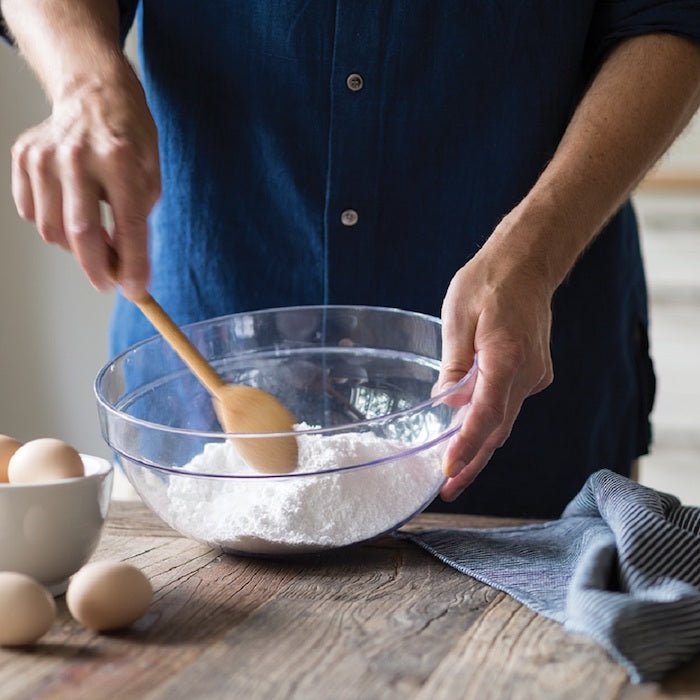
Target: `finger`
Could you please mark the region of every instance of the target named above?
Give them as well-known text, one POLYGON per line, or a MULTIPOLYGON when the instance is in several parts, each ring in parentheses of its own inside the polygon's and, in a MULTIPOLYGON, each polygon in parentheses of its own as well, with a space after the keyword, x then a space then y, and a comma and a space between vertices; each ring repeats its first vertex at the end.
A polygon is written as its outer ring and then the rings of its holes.
MULTIPOLYGON (((460 431, 452 437, 445 454, 444 465, 444 472, 449 477, 455 477, 465 470, 473 472, 478 468, 474 476, 483 468, 484 464, 478 465, 479 456, 485 454, 490 455, 504 444, 510 436, 513 426, 522 406, 523 400, 513 400, 508 407, 506 416, 496 429, 485 439, 482 447, 471 461, 466 461, 463 455, 468 454, 468 450, 462 442, 462 437, 460 431)), ((517 393, 511 390, 511 398, 517 393)))
POLYGON ((12 160, 12 194, 19 216, 28 221, 34 221, 34 204, 31 183, 29 176, 23 164, 25 159, 19 152, 13 149, 12 160))
POLYGON ((473 366, 475 356, 474 343, 474 337, 475 325, 465 318, 453 321, 445 319, 442 329, 442 355, 439 375, 436 384, 436 394, 448 390, 450 386, 460 381, 473 366))
POLYGON ((32 191, 34 210, 34 220, 40 235, 47 243, 60 245, 66 249, 68 245, 63 227, 62 198, 61 185, 56 173, 53 150, 38 146, 30 151, 28 163, 32 191))
POLYGON ((100 291, 107 291, 113 287, 113 282, 109 267, 109 247, 106 234, 101 224, 99 197, 100 187, 78 162, 74 161, 64 164, 64 226, 68 242, 79 263, 92 285, 100 291))
POLYGON ((139 299, 146 293, 149 277, 149 268, 147 246, 148 233, 147 218, 150 208, 150 201, 141 199, 138 192, 121 180, 107 184, 106 192, 114 220, 113 245, 117 253, 119 263, 120 283, 126 298, 139 299))
POLYGON ((467 405, 472 398, 475 376, 469 380, 463 381, 470 372, 475 375, 476 352, 474 350, 474 333, 475 327, 469 316, 458 314, 459 318, 451 318, 452 315, 443 309, 444 322, 442 328, 442 354, 439 375, 431 394, 435 395, 450 391, 457 384, 462 383, 454 392, 443 398, 443 402, 449 406, 456 407, 467 405))
POLYGON ((128 141, 119 141, 111 144, 105 155, 102 165, 103 179, 107 200, 110 205, 114 224, 112 242, 118 258, 119 282, 126 297, 136 301, 145 295, 149 277, 149 269, 147 245, 148 239, 147 217, 160 193, 160 178, 157 163, 141 159, 128 141))
POLYGON ((502 359, 499 351, 493 353, 487 350, 479 351, 479 365, 476 382, 470 408, 460 429, 450 442, 443 461, 443 467, 447 476, 453 476, 465 465, 470 463, 483 448, 492 451, 498 447, 509 431, 509 427, 506 423, 508 416, 509 399, 515 376, 512 364, 502 359))
POLYGON ((494 453, 494 451, 484 447, 469 464, 464 466, 460 472, 453 478, 449 478, 440 491, 440 495, 443 500, 447 502, 452 502, 473 482, 488 463, 494 453))
POLYGON ((441 385, 438 380, 431 389, 431 397, 435 397, 446 392, 450 392, 440 398, 439 402, 443 403, 453 408, 458 408, 468 406, 472 400, 478 369, 478 355, 475 354, 473 364, 467 373, 456 382, 447 382, 441 385))
MULTIPOLYGON (((509 402, 505 418, 501 424, 485 442, 483 447, 469 463, 464 463, 458 456, 451 464, 451 470, 447 473, 450 478, 441 492, 443 499, 449 501, 455 500, 475 479, 488 463, 497 448, 501 447, 509 437, 524 402, 529 384, 517 380, 511 388, 509 402)), ((458 455, 463 452, 460 442, 460 435, 458 432, 452 439, 447 449, 458 455)))
POLYGON ((472 349, 468 354, 456 361, 443 355, 440 371, 435 389, 435 393, 441 393, 448 390, 457 383, 461 381, 474 365, 476 355, 472 349))

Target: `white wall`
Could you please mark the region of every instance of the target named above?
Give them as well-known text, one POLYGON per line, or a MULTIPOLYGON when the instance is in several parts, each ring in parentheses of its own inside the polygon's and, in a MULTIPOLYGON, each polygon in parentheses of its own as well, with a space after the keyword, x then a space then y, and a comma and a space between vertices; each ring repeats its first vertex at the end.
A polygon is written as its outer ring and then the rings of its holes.
POLYGON ((15 210, 11 195, 9 150, 17 135, 48 116, 48 106, 35 80, 14 51, 0 41, 0 221, 0 433, 9 434, 23 441, 42 436, 58 437, 72 443, 79 451, 104 455, 109 454, 100 436, 92 387, 95 375, 107 357, 107 332, 111 298, 100 294, 89 285, 70 256, 59 248, 44 245, 33 226, 20 220, 15 210))

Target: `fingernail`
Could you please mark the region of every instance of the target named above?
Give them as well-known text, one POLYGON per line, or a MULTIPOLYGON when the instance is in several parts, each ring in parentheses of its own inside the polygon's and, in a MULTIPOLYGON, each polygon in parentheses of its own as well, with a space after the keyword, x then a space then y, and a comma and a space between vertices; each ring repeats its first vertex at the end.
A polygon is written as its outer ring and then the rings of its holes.
POLYGON ((463 470, 466 465, 464 461, 460 460, 456 460, 449 464, 445 465, 443 470, 445 475, 449 478, 453 478, 463 470))
POLYGON ((113 287, 113 283, 109 281, 100 281, 91 284, 97 291, 102 293, 110 291, 113 287))
POLYGON ((459 492, 452 494, 451 495, 447 497, 443 496, 441 497, 443 501, 447 503, 451 503, 455 501, 457 498, 462 492, 463 491, 459 491, 459 492))

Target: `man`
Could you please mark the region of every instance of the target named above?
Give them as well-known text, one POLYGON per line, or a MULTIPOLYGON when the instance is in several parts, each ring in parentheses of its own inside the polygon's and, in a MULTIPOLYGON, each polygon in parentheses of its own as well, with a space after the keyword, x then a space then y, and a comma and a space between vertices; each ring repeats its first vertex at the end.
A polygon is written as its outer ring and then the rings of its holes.
POLYGON ((641 0, 558 2, 356 1, 197 2, 150 0, 138 8, 145 94, 119 47, 136 9, 134 0, 1 0, 6 23, 52 100, 50 119, 20 136, 13 150, 13 193, 20 216, 36 222, 43 239, 70 249, 97 289, 111 288, 110 248, 120 257, 122 293, 115 311, 112 339, 115 352, 152 331, 126 299, 139 298, 149 280, 154 294, 180 323, 253 308, 312 303, 377 304, 443 315, 442 387, 462 377, 478 352, 479 372, 468 417, 445 455, 449 479, 441 495, 454 509, 507 515, 556 516, 592 470, 606 466, 624 474, 648 447, 653 375, 647 349, 645 284, 634 216, 625 198, 686 124, 700 101, 700 2, 641 0), (100 224, 99 200, 111 206, 115 229, 107 233, 100 224), (490 460, 489 468, 462 494, 490 460))

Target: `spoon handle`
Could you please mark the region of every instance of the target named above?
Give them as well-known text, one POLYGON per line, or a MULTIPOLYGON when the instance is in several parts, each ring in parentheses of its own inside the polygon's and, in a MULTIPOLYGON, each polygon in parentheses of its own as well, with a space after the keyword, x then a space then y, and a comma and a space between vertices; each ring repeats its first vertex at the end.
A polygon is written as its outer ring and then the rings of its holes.
POLYGON ((134 302, 150 322, 160 333, 172 348, 192 371, 212 396, 216 397, 225 383, 204 357, 158 303, 150 294, 146 294, 144 297, 134 302))

